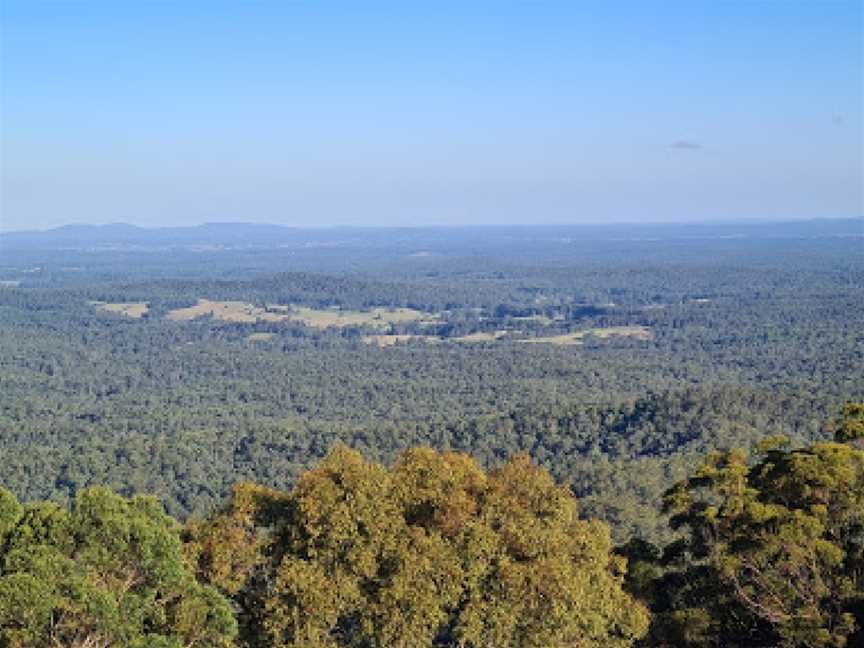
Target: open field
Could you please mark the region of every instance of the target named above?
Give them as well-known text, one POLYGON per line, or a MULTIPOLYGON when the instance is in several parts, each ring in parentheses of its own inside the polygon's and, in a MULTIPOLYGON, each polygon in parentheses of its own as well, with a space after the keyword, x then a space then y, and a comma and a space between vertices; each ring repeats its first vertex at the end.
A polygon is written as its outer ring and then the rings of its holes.
MULTIPOLYGON (((299 322, 306 326, 319 329, 364 326, 386 330, 392 324, 412 322, 435 324, 438 316, 408 308, 376 308, 368 311, 342 310, 337 308, 317 309, 305 306, 273 304, 267 304, 265 308, 243 301, 213 301, 200 298, 195 306, 171 310, 165 318, 174 321, 189 321, 201 316, 209 316, 224 321, 244 323, 290 321, 299 322)), ((603 339, 615 336, 625 336, 643 340, 651 339, 652 335, 648 328, 641 326, 617 326, 604 328, 595 328, 563 334, 524 339, 518 341, 537 344, 542 343, 565 346, 582 344, 586 336, 590 335, 603 339)), ((363 338, 364 343, 381 347, 389 347, 410 339, 422 339, 430 344, 442 341, 436 336, 409 334, 385 334, 369 335, 363 338)), ((111 303, 90 302, 100 310, 135 318, 142 318, 149 311, 149 304, 145 302, 111 303)), ((488 332, 477 332, 449 339, 455 342, 466 343, 494 342, 519 331, 507 330, 497 330, 488 332)), ((264 341, 274 336, 269 333, 252 333, 246 338, 251 341, 264 341)), ((544 316, 527 318, 546 324, 553 322, 544 316)))
POLYGON ((167 319, 175 321, 188 321, 202 316, 211 315, 215 318, 226 321, 251 323, 258 320, 271 321, 285 320, 287 316, 269 312, 264 309, 245 302, 237 301, 212 301, 200 298, 195 306, 173 310, 166 315, 167 319))
POLYGON ((651 332, 648 328, 641 326, 620 326, 618 327, 596 328, 559 335, 526 339, 521 341, 529 343, 544 343, 558 345, 581 345, 585 337, 589 335, 604 339, 614 336, 623 336, 632 337, 641 340, 649 340, 652 336, 651 332))
POLYGON ((167 319, 177 321, 187 321, 203 316, 210 315, 217 319, 226 321, 251 323, 259 320, 275 322, 289 320, 303 323, 306 326, 322 329, 333 327, 368 326, 376 328, 384 328, 393 323, 401 323, 417 321, 430 321, 431 315, 414 309, 402 308, 391 309, 379 308, 368 311, 358 311, 334 309, 319 309, 303 306, 269 304, 264 308, 240 301, 212 301, 200 298, 195 306, 173 310, 168 313, 167 319))
MULTIPOLYGON (((648 328, 640 326, 618 326, 620 327, 595 328, 564 334, 516 340, 517 342, 534 343, 543 343, 564 346, 570 346, 581 345, 585 337, 590 335, 603 339, 609 338, 613 336, 625 336, 643 340, 651 340, 652 334, 648 328)), ((423 340, 429 343, 437 343, 443 341, 465 343, 471 343, 494 342, 519 331, 505 330, 499 330, 492 332, 477 332, 462 336, 443 339, 435 336, 413 335, 370 335, 363 338, 364 343, 381 347, 391 347, 400 342, 415 339, 423 340)))
POLYGON ((544 315, 532 315, 530 316, 517 316, 509 318, 515 321, 536 322, 544 326, 548 326, 552 324, 557 320, 563 320, 563 317, 556 317, 555 319, 548 317, 544 315))
POLYGON ((493 332, 478 332, 459 337, 445 338, 441 338, 437 336, 425 335, 370 335, 363 338, 364 343, 381 347, 388 347, 393 346, 400 342, 411 340, 421 340, 431 344, 439 343, 443 341, 475 343, 480 342, 493 342, 513 331, 500 330, 493 332))
POLYGON ((462 342, 489 342, 494 341, 510 333, 512 331, 501 330, 491 332, 476 332, 464 336, 451 338, 453 341, 462 342))
MULTIPOLYGON (((360 326, 384 329, 395 323, 415 322, 433 324, 437 321, 434 315, 410 308, 376 308, 369 311, 343 310, 335 308, 319 309, 304 306, 268 304, 265 308, 241 301, 214 301, 200 298, 195 306, 171 310, 165 318, 174 321, 188 321, 207 315, 219 320, 242 323, 290 321, 299 322, 309 327, 321 329, 360 326)), ((582 344, 585 337, 590 335, 603 339, 615 336, 625 336, 643 340, 651 339, 652 335, 648 328, 641 326, 618 326, 603 328, 595 328, 563 334, 524 339, 518 341, 537 344, 542 343, 566 346, 582 344)), ((148 302, 109 303, 101 302, 90 302, 100 310, 139 319, 150 310, 148 302)), ((412 334, 382 334, 365 336, 363 340, 366 344, 387 347, 412 339, 423 339, 430 343, 442 341, 438 337, 412 334)), ((455 342, 470 343, 493 342, 518 331, 506 330, 497 330, 489 332, 477 332, 449 339, 455 342)), ((268 333, 253 333, 246 338, 252 341, 265 341, 273 336, 268 333)), ((541 319, 536 317, 529 318, 546 323, 541 319)))
POLYGON ((375 345, 381 347, 390 347, 402 342, 413 340, 421 340, 431 344, 439 343, 441 339, 435 336, 413 335, 407 334, 405 335, 375 335, 365 336, 362 338, 364 343, 370 345, 375 345))
POLYGON ((261 341, 267 341, 275 337, 275 333, 263 332, 256 332, 247 336, 247 340, 252 342, 261 341))
POLYGON ((302 322, 307 326, 318 328, 360 326, 385 327, 392 323, 404 323, 428 319, 430 315, 417 310, 405 308, 388 309, 384 308, 377 308, 370 311, 352 311, 333 309, 326 309, 320 310, 307 307, 293 307, 286 313, 287 317, 293 320, 302 322))
POLYGON ((134 318, 141 318, 149 309, 149 304, 145 302, 112 303, 92 302, 99 310, 134 318))

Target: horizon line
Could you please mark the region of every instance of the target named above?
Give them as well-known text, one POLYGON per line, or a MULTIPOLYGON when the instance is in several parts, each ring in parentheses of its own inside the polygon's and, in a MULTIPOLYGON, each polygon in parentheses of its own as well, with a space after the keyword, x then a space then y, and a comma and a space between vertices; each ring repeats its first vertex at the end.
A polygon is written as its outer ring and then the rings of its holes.
POLYGON ((245 221, 202 221, 192 224, 172 225, 168 224, 150 225, 140 225, 123 221, 104 223, 70 222, 40 229, 5 229, 0 224, 0 235, 13 234, 44 234, 67 228, 107 228, 120 226, 149 231, 172 229, 193 229, 211 226, 257 226, 301 230, 329 230, 344 229, 391 230, 509 228, 602 227, 653 226, 759 225, 814 222, 819 221, 864 221, 864 215, 856 216, 841 216, 797 218, 793 217, 778 219, 774 218, 744 217, 725 219, 683 220, 621 221, 604 222, 600 221, 590 221, 562 223, 530 223, 524 222, 502 223, 475 223, 453 224, 430 223, 406 225, 369 223, 365 224, 290 224, 275 222, 245 221))

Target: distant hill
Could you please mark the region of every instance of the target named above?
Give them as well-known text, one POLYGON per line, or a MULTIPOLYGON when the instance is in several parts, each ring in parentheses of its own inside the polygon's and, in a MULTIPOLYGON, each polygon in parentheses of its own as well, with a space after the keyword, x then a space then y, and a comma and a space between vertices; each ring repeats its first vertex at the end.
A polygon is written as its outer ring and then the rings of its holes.
POLYGON ((420 227, 416 228, 370 227, 298 228, 279 225, 244 223, 208 223, 196 226, 147 228, 121 223, 102 225, 68 225, 44 231, 9 232, 0 234, 0 247, 8 250, 97 249, 113 248, 128 249, 153 249, 203 247, 245 248, 254 247, 361 245, 375 247, 396 242, 435 247, 455 238, 468 242, 509 244, 515 241, 548 241, 629 240, 633 241, 740 238, 763 239, 837 237, 864 237, 864 221, 860 219, 819 219, 806 221, 672 224, 623 224, 599 225, 420 227))
POLYGON ((25 231, 0 234, 0 245, 18 249, 29 248, 72 248, 76 249, 96 247, 160 247, 205 245, 216 246, 247 246, 251 245, 270 246, 283 242, 293 242, 297 240, 298 229, 281 226, 244 223, 209 223, 197 226, 179 227, 145 228, 123 223, 103 225, 90 225, 84 224, 68 225, 44 231, 25 231))

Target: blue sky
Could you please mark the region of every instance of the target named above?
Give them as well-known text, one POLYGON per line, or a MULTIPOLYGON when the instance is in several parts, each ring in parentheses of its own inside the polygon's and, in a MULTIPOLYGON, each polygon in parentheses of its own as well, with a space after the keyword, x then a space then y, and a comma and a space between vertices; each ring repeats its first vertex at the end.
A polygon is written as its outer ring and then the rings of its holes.
POLYGON ((74 222, 128 222, 147 226, 227 220, 307 225, 631 222, 846 217, 862 215, 862 6, 860 2, 699 2, 307 2, 58 2, 2 0, 0 229, 42 228, 74 222))

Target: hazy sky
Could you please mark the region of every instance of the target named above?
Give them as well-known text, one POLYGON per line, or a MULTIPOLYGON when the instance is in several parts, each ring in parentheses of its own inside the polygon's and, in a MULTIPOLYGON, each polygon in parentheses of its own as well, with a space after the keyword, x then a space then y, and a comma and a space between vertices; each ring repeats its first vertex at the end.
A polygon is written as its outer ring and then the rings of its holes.
POLYGON ((218 220, 314 224, 574 223, 584 222, 843 217, 862 216, 862 3, 825 1, 503 2, 196 2, 0 0, 2 15, 2 194, 0 228, 41 228, 73 222, 128 222, 142 225, 187 224, 218 220))

